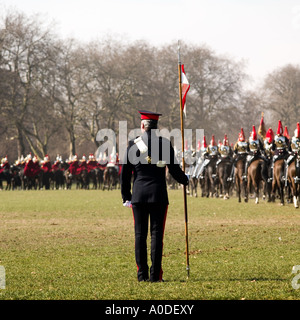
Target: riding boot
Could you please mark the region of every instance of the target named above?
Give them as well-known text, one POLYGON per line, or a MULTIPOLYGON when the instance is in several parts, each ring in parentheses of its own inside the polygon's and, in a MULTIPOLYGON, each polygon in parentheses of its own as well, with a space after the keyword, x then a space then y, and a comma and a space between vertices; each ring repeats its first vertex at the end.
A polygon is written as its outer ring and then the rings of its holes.
POLYGON ((235 175, 234 177, 235 171, 235 166, 233 163, 230 176, 227 178, 227 181, 234 181, 235 175))
POLYGON ((274 165, 274 161, 273 159, 271 166, 270 170, 271 168, 270 172, 271 170, 270 175, 270 179, 269 177, 268 181, 270 184, 273 180, 274 171, 273 173, 274 165))
POLYGON ((242 176, 243 180, 247 182, 247 175, 248 165, 248 161, 246 161, 245 166, 245 170, 242 176))
POLYGON ((297 158, 295 162, 296 170, 296 177, 294 178, 295 182, 295 183, 299 183, 300 181, 300 164, 298 159, 297 158))
POLYGON ((288 181, 288 165, 285 161, 284 169, 284 173, 285 187, 287 187, 288 181))

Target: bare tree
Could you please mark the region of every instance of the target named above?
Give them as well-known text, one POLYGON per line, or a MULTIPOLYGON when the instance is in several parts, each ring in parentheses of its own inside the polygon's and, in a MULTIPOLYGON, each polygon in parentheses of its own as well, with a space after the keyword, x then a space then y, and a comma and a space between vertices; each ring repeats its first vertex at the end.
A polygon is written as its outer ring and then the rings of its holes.
POLYGON ((283 124, 289 127, 292 126, 296 127, 296 123, 300 116, 300 67, 289 64, 276 70, 267 76, 264 83, 263 90, 263 98, 266 104, 266 108, 272 112, 275 119, 274 124, 275 126, 277 119, 282 120, 283 124))
MULTIPOLYGON (((25 147, 24 134, 28 119, 27 119, 29 108, 35 106, 35 99, 41 95, 41 71, 42 67, 47 65, 49 60, 49 45, 51 41, 52 35, 50 28, 43 28, 37 16, 31 18, 19 13, 14 13, 7 16, 4 22, 3 41, 1 53, 1 69, 5 72, 7 77, 6 90, 2 95, 3 99, 2 105, 4 106, 1 111, 9 126, 14 128, 16 137, 18 141, 18 155, 25 154, 25 147)), ((30 129, 26 128, 27 132, 30 129)))

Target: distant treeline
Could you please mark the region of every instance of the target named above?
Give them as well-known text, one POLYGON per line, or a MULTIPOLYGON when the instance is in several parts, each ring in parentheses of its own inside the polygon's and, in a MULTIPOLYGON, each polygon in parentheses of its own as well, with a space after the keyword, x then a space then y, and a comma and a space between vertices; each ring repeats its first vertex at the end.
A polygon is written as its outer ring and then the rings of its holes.
MULTIPOLYGON (((31 152, 42 158, 46 154, 55 154, 61 149, 65 150, 64 157, 77 153, 93 153, 99 146, 96 136, 98 131, 103 128, 109 128, 118 131, 118 121, 128 120, 128 130, 139 127, 138 109, 146 109, 162 113, 160 128, 180 128, 178 81, 177 42, 160 47, 154 47, 143 41, 129 43, 105 35, 102 40, 85 43, 81 43, 75 39, 59 39, 53 26, 45 25, 39 16, 28 16, 17 11, 6 14, 0 22, 0 157, 8 154, 11 159, 31 152)), ((225 132, 231 142, 235 142, 242 126, 246 134, 251 132, 252 125, 259 125, 261 112, 265 112, 265 125, 275 127, 279 118, 292 132, 299 120, 300 100, 300 66, 286 65, 266 76, 261 87, 250 90, 244 63, 230 57, 216 54, 213 50, 204 45, 181 43, 181 59, 191 87, 187 97, 187 114, 184 127, 192 129, 204 129, 208 140, 213 133, 217 139, 223 139, 225 132)))

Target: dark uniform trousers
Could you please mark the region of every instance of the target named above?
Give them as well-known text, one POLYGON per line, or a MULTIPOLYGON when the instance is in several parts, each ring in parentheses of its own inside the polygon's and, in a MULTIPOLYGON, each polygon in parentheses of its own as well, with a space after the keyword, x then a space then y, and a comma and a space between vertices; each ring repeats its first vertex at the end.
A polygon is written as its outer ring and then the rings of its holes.
POLYGON ((136 259, 138 280, 143 281, 149 279, 149 271, 147 259, 147 240, 149 216, 150 216, 150 224, 151 228, 150 232, 151 238, 151 260, 152 264, 150 270, 150 281, 154 282, 157 281, 161 281, 163 272, 162 267, 163 239, 168 206, 167 204, 157 203, 138 203, 132 205, 132 209, 134 218, 135 236, 135 255, 136 259))

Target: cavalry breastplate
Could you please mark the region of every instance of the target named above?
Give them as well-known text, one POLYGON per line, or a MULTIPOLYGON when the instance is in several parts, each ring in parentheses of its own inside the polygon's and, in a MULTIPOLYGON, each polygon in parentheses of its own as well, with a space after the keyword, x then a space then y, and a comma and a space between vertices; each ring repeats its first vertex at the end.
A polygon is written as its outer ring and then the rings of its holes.
POLYGON ((264 142, 264 148, 267 154, 267 155, 271 155, 272 146, 272 142, 271 145, 266 139, 264 142))
POLYGON ((229 155, 230 149, 229 151, 229 146, 222 146, 221 145, 220 150, 221 157, 227 157, 229 155))
POLYGON ((237 144, 237 150, 238 154, 243 154, 247 152, 247 146, 248 148, 247 142, 243 142, 239 141, 237 144))
POLYGON ((275 143, 276 149, 284 149, 286 146, 285 138, 282 136, 277 136, 276 134, 274 141, 275 139, 275 143))
POLYGON ((213 156, 216 155, 217 155, 218 151, 217 146, 209 146, 208 148, 209 154, 213 156))
POLYGON ((257 152, 259 148, 259 141, 257 140, 251 140, 249 144, 249 147, 250 151, 255 152, 257 152))
POLYGON ((293 137, 291 143, 291 150, 294 152, 299 152, 300 150, 300 139, 295 137, 293 137))

